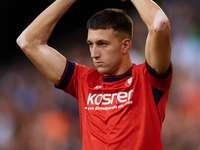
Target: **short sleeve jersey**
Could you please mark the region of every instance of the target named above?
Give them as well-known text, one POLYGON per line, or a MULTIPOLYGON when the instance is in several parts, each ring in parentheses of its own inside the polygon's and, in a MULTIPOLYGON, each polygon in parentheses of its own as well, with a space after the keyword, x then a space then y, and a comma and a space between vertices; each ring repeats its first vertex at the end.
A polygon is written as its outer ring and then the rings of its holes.
POLYGON ((61 89, 78 99, 79 105, 80 121, 82 141, 82 149, 85 150, 162 150, 161 133, 162 122, 163 122, 165 115, 165 110, 172 78, 172 63, 166 75, 162 76, 155 73, 146 62, 139 65, 134 65, 125 73, 123 75, 107 77, 98 73, 97 69, 90 68, 68 61, 62 77, 59 83, 56 87, 61 89))

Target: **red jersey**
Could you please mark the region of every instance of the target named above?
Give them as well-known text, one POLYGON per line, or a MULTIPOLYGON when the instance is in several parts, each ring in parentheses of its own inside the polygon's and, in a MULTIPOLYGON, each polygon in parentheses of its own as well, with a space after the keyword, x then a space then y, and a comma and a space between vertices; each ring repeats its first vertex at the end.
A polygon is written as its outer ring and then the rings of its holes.
POLYGON ((164 76, 160 76, 151 69, 146 62, 140 65, 133 65, 127 72, 122 75, 109 77, 106 77, 98 73, 97 69, 94 69, 79 65, 70 61, 68 61, 62 77, 59 83, 56 87, 61 89, 78 99, 79 105, 81 129, 82 141, 82 149, 85 150, 162 150, 161 133, 162 123, 165 116, 165 110, 169 92, 172 76, 172 66, 164 76))

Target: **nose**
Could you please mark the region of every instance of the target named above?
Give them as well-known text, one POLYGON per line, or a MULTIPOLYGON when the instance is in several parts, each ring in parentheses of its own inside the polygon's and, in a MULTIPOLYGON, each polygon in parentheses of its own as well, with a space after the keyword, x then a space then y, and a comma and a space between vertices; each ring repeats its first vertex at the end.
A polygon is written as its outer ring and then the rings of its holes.
POLYGON ((100 53, 97 46, 96 45, 92 45, 94 46, 90 47, 91 58, 99 58, 100 57, 100 53))

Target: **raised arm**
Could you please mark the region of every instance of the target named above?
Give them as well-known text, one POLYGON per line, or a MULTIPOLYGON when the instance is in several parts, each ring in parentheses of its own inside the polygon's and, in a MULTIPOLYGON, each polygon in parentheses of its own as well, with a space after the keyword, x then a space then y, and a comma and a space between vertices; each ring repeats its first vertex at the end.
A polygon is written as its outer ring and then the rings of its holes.
POLYGON ((131 0, 131 1, 134 5, 138 11, 142 19, 146 25, 149 31, 149 32, 146 43, 145 50, 145 57, 147 62, 153 70, 154 69, 157 73, 162 74, 166 73, 169 68, 170 63, 171 59, 171 40, 170 25, 169 20, 165 14, 158 5, 151 0, 131 0))
POLYGON ((57 84, 59 81, 61 77, 65 67, 66 63, 66 58, 54 49, 48 46, 47 42, 54 28, 59 20, 65 13, 76 0, 57 0, 53 3, 36 18, 21 34, 18 38, 16 43, 20 46, 23 51, 32 62, 45 77, 55 84, 57 84))

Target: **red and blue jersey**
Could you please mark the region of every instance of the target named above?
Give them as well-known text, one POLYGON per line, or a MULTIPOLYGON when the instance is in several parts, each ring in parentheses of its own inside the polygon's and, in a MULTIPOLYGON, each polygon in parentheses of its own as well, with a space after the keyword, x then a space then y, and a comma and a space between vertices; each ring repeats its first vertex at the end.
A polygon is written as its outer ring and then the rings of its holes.
POLYGON ((127 72, 122 75, 108 77, 98 73, 97 69, 90 68, 68 61, 62 77, 59 83, 56 87, 61 89, 78 99, 79 104, 80 120, 81 125, 82 145, 82 150, 162 150, 161 133, 162 123, 165 116, 165 110, 172 78, 172 64, 167 73, 163 76, 156 74, 146 62, 140 65, 133 65, 127 72))

